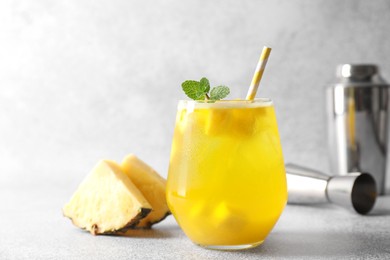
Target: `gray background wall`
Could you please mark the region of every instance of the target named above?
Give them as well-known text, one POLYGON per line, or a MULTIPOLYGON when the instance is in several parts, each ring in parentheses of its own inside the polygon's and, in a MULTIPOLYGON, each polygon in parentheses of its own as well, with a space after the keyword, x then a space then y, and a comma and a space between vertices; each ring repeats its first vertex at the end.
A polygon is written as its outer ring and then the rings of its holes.
POLYGON ((175 0, 164 1, 92 0, 78 1, 74 0, 64 1, 39 0, 35 1, 1 0, 0 5, 0 188, 41 184, 73 190, 100 158, 120 159, 129 152, 139 155, 166 177, 177 101, 184 98, 180 85, 183 80, 208 77, 212 84, 226 84, 232 88, 231 98, 244 97, 263 44, 273 48, 259 94, 274 99, 286 161, 327 169, 324 104, 324 86, 332 81, 336 64, 342 63, 376 63, 381 67, 383 76, 390 80, 390 0, 362 1, 301 0, 297 1, 279 0, 256 1, 250 0, 183 1, 175 0))

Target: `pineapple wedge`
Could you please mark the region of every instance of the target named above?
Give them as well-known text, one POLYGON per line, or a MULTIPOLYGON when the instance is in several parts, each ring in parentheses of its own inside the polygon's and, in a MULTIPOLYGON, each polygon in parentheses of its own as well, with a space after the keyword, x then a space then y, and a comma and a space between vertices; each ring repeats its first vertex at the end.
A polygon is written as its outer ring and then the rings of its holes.
POLYGON ((114 233, 119 230, 120 231, 135 225, 143 218, 149 214, 151 210, 151 206, 142 194, 121 169, 119 165, 113 161, 103 160, 98 163, 92 171, 79 186, 69 202, 63 207, 63 213, 66 217, 70 218, 75 225, 86 230, 90 231, 93 235, 109 233, 114 233))
POLYGON ((152 225, 161 221, 170 214, 170 212, 166 200, 166 180, 163 178, 153 169, 144 162, 132 154, 130 154, 124 158, 121 166, 123 170, 126 174, 136 186, 140 190, 152 207, 151 213, 140 221, 134 228, 150 228, 152 225))

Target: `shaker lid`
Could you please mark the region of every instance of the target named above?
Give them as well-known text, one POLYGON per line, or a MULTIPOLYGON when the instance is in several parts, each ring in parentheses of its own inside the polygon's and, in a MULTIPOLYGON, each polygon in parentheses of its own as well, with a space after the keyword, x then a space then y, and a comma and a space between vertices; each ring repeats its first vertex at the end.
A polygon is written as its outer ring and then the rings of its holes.
POLYGON ((337 77, 342 80, 353 81, 371 81, 376 77, 374 76, 379 77, 379 70, 377 66, 373 64, 342 64, 337 67, 337 77))

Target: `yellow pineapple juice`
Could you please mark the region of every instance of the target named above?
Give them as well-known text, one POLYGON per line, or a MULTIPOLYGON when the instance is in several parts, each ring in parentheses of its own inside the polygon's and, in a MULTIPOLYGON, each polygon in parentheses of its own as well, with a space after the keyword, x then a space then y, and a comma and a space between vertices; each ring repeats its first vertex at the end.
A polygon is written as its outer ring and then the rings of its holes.
POLYGON ((167 200, 171 211, 186 235, 195 243, 205 247, 219 249, 241 249, 253 247, 262 243, 277 221, 287 201, 287 189, 283 158, 274 110, 271 99, 257 99, 253 101, 219 101, 212 103, 189 101, 180 101, 179 103, 173 139, 167 187, 167 200))

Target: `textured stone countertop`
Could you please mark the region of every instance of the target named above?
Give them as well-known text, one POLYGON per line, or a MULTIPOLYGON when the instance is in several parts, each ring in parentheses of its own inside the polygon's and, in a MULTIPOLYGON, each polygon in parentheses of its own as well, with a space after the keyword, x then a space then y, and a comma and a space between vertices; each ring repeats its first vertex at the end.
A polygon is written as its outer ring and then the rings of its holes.
POLYGON ((364 259, 390 259, 390 197, 381 197, 377 202, 374 210, 369 216, 361 216, 332 205, 325 205, 313 207, 288 205, 272 232, 261 246, 250 250, 230 252, 206 250, 193 244, 184 234, 171 216, 151 230, 147 231, 136 231, 133 236, 120 237, 112 236, 93 236, 73 226, 69 220, 63 217, 61 211, 62 205, 66 202, 70 195, 67 191, 43 188, 23 188, 8 187, 0 189, 0 259, 183 259, 364 259))

